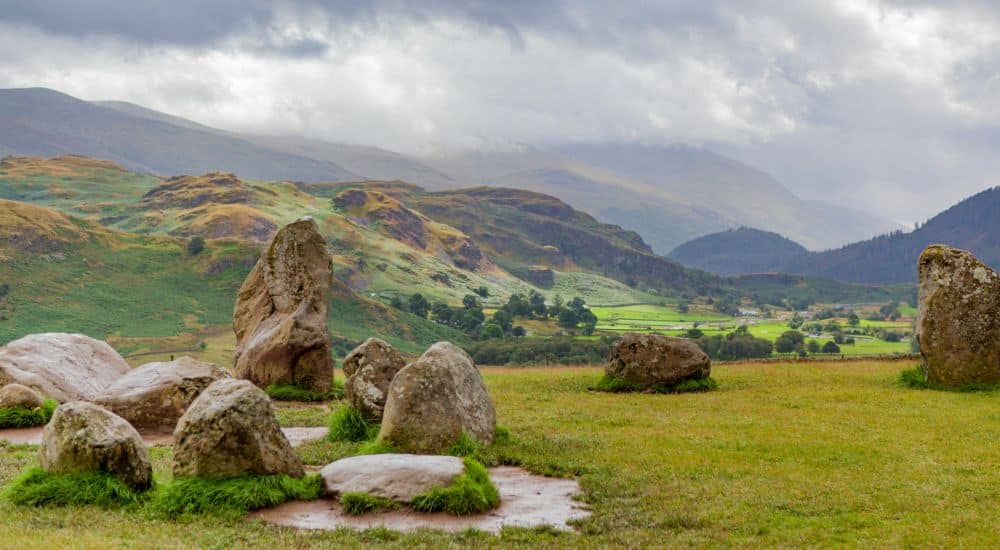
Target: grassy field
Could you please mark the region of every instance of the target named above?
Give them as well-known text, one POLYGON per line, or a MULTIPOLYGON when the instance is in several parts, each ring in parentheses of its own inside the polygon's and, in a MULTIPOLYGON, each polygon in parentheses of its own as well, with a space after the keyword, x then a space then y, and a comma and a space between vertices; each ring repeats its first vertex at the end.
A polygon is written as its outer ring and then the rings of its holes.
MULTIPOLYGON (((498 409, 498 419, 516 435, 506 452, 534 471, 578 476, 594 516, 579 524, 579 535, 511 528, 498 537, 472 531, 454 535, 426 531, 404 535, 383 530, 319 532, 299 531, 253 523, 205 518, 174 523, 125 512, 93 509, 24 509, 0 502, 5 535, 0 546, 17 547, 319 547, 334 545, 361 547, 375 544, 477 547, 542 546, 557 547, 600 546, 733 546, 990 547, 1000 538, 1000 400, 999 392, 966 394, 905 389, 895 383, 908 361, 781 364, 728 364, 712 369, 720 390, 705 394, 663 395, 600 394, 586 391, 601 375, 597 368, 485 368, 486 381, 498 409)), ((37 461, 35 448, 0 446, 0 485, 37 461)), ((322 464, 350 451, 343 446, 322 443, 300 449, 307 462, 322 464)), ((324 411, 281 410, 284 424, 321 423, 324 411)), ((156 449, 153 454, 158 479, 169 478, 170 451, 156 449)))

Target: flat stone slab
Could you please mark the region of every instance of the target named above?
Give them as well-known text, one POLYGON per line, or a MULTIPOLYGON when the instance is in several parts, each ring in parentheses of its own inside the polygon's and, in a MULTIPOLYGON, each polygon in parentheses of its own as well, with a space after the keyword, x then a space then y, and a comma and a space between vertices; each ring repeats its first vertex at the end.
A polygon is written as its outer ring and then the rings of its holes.
POLYGON ((487 513, 473 516, 456 516, 445 513, 420 513, 405 507, 394 511, 356 516, 345 514, 339 502, 330 500, 294 501, 274 508, 252 512, 247 518, 261 520, 275 525, 305 529, 330 530, 347 527, 361 530, 383 526, 392 530, 405 532, 425 528, 456 532, 471 528, 497 533, 504 527, 526 527, 550 526, 559 530, 572 531, 569 521, 585 519, 591 513, 573 498, 580 493, 578 481, 571 479, 549 478, 532 474, 518 467, 499 467, 490 469, 490 475, 501 495, 501 506, 487 513))
MULTIPOLYGON (((43 427, 34 427, 19 429, 8 429, 0 430, 0 441, 6 440, 16 444, 41 445, 43 427)), ((294 448, 307 442, 324 438, 329 430, 324 427, 292 427, 281 429, 294 448)), ((155 433, 140 433, 147 446, 173 446, 173 438, 171 434, 155 433)))
POLYGON ((452 485, 455 479, 464 473, 465 467, 462 459, 452 456, 437 456, 406 454, 378 454, 350 457, 338 460, 324 467, 320 472, 323 482, 324 495, 333 496, 349 493, 363 493, 386 498, 399 502, 408 503, 416 496, 436 487, 447 487, 452 485))

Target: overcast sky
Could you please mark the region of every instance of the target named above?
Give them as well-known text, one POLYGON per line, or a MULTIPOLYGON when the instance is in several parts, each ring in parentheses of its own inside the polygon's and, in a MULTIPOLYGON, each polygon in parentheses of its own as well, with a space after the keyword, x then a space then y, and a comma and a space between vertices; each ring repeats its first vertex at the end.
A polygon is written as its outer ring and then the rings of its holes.
POLYGON ((459 149, 599 141, 702 145, 761 167, 802 196, 824 198, 875 211, 904 223, 924 219, 966 195, 1000 182, 1000 9, 995 1, 928 2, 915 0, 551 1, 546 0, 381 2, 304 0, 0 1, 0 87, 46 86, 87 99, 121 99, 228 129, 303 135, 424 154, 459 149))

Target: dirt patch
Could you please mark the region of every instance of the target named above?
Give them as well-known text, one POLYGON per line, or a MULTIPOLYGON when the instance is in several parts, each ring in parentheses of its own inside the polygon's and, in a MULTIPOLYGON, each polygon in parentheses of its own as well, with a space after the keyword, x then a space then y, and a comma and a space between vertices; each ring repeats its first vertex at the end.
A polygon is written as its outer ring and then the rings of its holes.
MULTIPOLYGON (((7 440, 15 444, 41 445, 43 427, 0 430, 0 440, 7 440)), ((294 427, 282 429, 292 446, 297 447, 309 441, 320 439, 326 436, 327 428, 323 427, 294 427)), ((173 438, 171 434, 155 433, 141 433, 143 439, 147 446, 173 446, 173 438)))
POLYGON ((471 528, 497 533, 504 527, 534 527, 547 525, 561 530, 572 531, 569 521, 586 518, 591 513, 573 498, 581 492, 577 480, 552 478, 534 475, 520 468, 512 467, 490 468, 490 474, 501 495, 501 507, 488 513, 474 516, 455 516, 444 513, 421 513, 406 509, 376 514, 353 516, 344 513, 338 501, 320 500, 307 502, 295 501, 273 508, 252 513, 248 517, 277 525, 305 529, 332 530, 347 527, 361 530, 381 526, 398 531, 409 531, 426 528, 456 532, 471 528))

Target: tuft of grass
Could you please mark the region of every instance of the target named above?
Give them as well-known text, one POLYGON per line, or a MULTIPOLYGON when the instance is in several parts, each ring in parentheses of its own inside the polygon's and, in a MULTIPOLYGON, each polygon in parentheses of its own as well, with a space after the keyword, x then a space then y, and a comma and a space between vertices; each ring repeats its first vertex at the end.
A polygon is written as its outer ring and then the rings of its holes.
POLYGON ((485 512, 497 507, 500 502, 499 492, 490 479, 487 469, 482 464, 468 457, 464 459, 465 473, 458 477, 451 486, 442 488, 434 488, 413 498, 411 504, 413 509, 423 512, 445 512, 457 515, 468 515, 485 512))
POLYGON ((463 431, 460 437, 446 452, 446 454, 458 457, 475 457, 481 450, 481 445, 465 432, 463 431))
POLYGON ((591 389, 597 391, 613 393, 642 392, 647 392, 663 394, 702 392, 712 391, 718 388, 718 382, 710 377, 699 379, 691 379, 672 386, 657 384, 648 388, 605 374, 591 389))
POLYGON ((224 478, 209 478, 191 477, 179 478, 158 490, 150 504, 150 510, 155 514, 173 518, 184 515, 193 514, 240 515, 255 509, 274 506, 290 500, 314 500, 319 498, 322 489, 320 476, 312 475, 299 479, 283 475, 247 476, 224 478))
POLYGON ((265 387, 265 392, 273 399, 279 401, 319 402, 343 398, 342 390, 334 389, 325 393, 316 392, 309 390, 303 389, 293 385, 279 385, 273 384, 265 387))
POLYGON ((38 407, 29 409, 25 407, 14 407, 0 408, 0 429, 15 428, 23 428, 39 426, 47 424, 55 410, 59 405, 57 401, 50 399, 46 399, 41 407, 38 407))
POLYGON ((367 421, 359 411, 349 406, 344 406, 334 411, 330 416, 328 424, 329 430, 327 438, 333 442, 343 441, 352 442, 358 442, 371 441, 377 436, 380 426, 367 421))
POLYGON ((397 451, 392 445, 385 441, 373 440, 365 443, 358 448, 357 453, 359 455, 386 454, 396 453, 397 451))
POLYGON ((1000 384, 976 383, 966 384, 960 387, 956 388, 942 386, 930 383, 926 378, 923 368, 918 366, 902 371, 898 378, 898 384, 906 388, 919 389, 926 389, 964 393, 987 392, 991 392, 1000 390, 1000 384))
POLYGON ((110 508, 138 505, 148 498, 149 491, 138 491, 130 487, 111 474, 104 472, 96 472, 65 474, 48 473, 37 467, 32 467, 13 480, 3 492, 4 497, 14 504, 28 506, 69 506, 92 505, 110 508))
POLYGON ((353 492, 341 494, 340 499, 344 512, 350 515, 360 515, 368 513, 379 513, 390 510, 394 510, 400 507, 398 503, 388 498, 362 493, 353 492))

